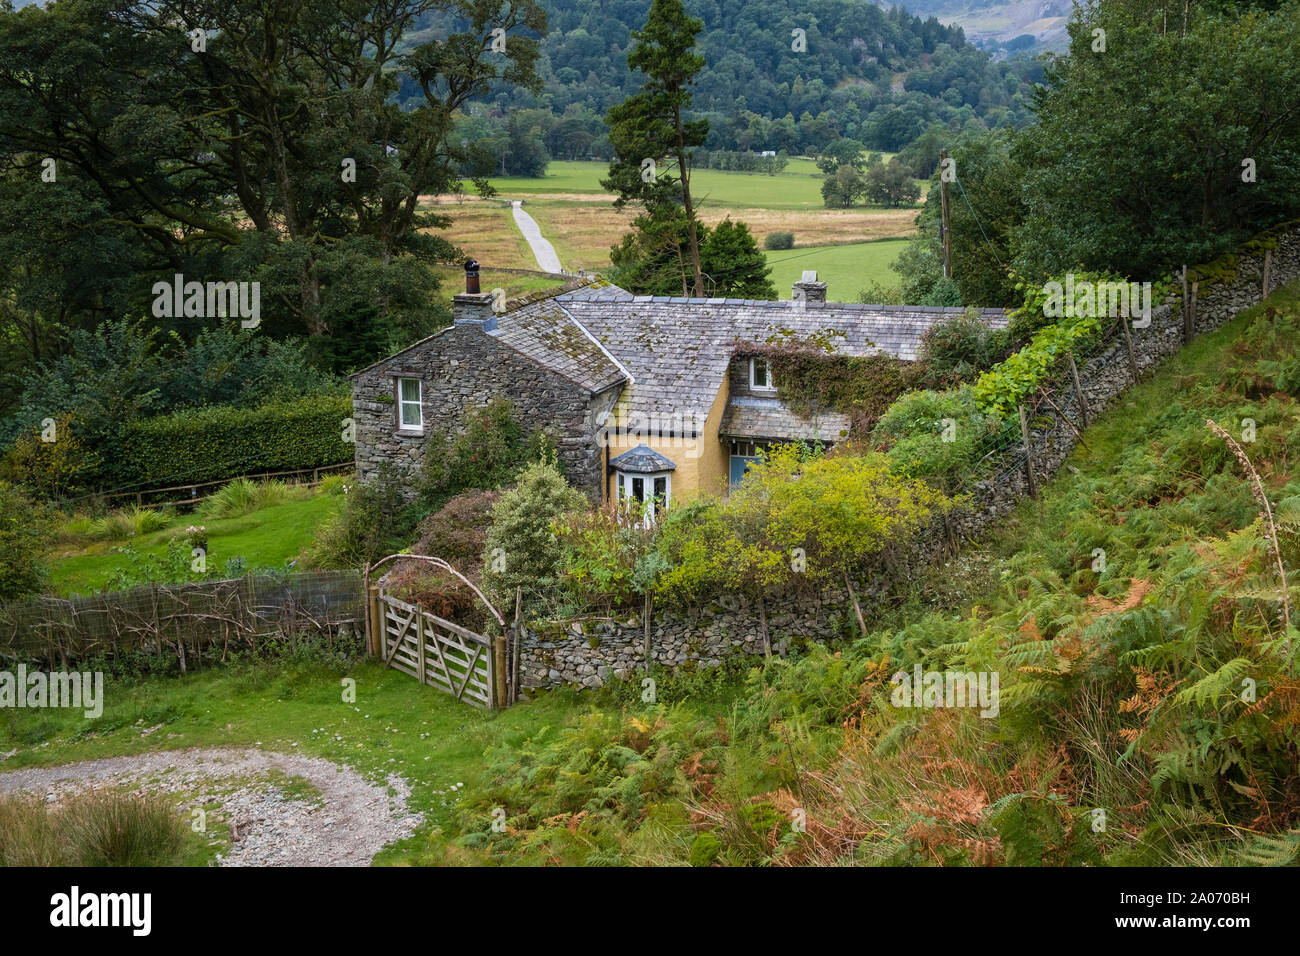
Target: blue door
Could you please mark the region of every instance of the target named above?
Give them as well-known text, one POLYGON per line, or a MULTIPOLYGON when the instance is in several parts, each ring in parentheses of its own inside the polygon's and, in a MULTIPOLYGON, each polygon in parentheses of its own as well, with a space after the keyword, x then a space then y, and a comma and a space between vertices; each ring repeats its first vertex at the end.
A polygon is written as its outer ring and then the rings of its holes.
POLYGON ((759 460, 757 456, 748 456, 732 455, 730 458, 730 474, 729 479, 730 489, 735 489, 743 479, 747 469, 751 463, 755 463, 759 460))

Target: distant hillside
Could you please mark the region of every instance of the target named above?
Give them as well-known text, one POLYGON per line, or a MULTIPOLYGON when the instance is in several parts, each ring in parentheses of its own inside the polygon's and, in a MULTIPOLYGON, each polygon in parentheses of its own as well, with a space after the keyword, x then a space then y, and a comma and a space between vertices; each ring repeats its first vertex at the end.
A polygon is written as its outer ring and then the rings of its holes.
MULTIPOLYGON (((969 40, 981 48, 1008 54, 1040 52, 1044 50, 1061 51, 1067 46, 1066 24, 1073 5, 1071 0, 901 0, 901 5, 914 15, 937 18, 942 24, 960 26, 969 40)), ((886 0, 881 0, 882 8, 894 5, 886 0)))
MULTIPOLYGON (((894 7, 887 9, 865 0, 686 0, 687 11, 704 22, 696 47, 708 62, 694 94, 694 108, 711 119, 710 149, 817 150, 839 135, 858 138, 877 150, 899 150, 934 122, 961 126, 976 120, 989 126, 1022 125, 1031 120, 1026 97, 1029 85, 1041 76, 1040 65, 1023 59, 1000 63, 968 42, 962 29, 894 7)), ((538 108, 576 121, 599 116, 639 88, 642 78, 626 66, 632 31, 644 25, 651 0, 540 0, 548 15, 548 29, 540 44, 539 72, 545 85, 538 95, 515 87, 496 91, 489 104, 496 113, 538 108)), ((424 31, 410 38, 413 43, 454 25, 431 14, 424 31)))

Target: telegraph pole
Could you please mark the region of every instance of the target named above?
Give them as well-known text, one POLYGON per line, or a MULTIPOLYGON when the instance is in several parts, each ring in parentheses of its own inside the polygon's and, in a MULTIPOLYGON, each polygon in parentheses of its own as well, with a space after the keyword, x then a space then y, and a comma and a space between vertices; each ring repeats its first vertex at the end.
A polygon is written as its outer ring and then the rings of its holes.
POLYGON ((942 219, 941 232, 943 263, 943 274, 945 278, 951 278, 950 233, 950 204, 948 174, 948 152, 946 148, 941 150, 940 174, 941 206, 942 219))

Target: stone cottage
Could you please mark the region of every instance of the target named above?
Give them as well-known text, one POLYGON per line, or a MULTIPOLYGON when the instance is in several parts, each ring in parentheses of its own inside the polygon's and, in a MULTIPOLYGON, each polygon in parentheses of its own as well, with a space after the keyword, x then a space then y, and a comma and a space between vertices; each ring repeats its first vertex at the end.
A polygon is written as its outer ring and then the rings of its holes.
MULTIPOLYGON (((414 477, 433 433, 462 428, 468 411, 501 396, 513 402, 526 429, 547 428, 558 437, 558 453, 570 481, 596 500, 656 498, 668 504, 704 493, 727 494, 764 446, 798 439, 833 444, 847 435, 848 419, 827 410, 802 418, 781 402, 769 360, 744 350, 744 343, 818 340, 838 354, 917 360, 923 334, 935 324, 965 311, 959 308, 866 305, 826 302, 827 285, 806 271, 789 301, 637 296, 602 280, 581 280, 551 294, 530 296, 496 311, 493 295, 479 291, 477 262, 466 262, 466 291, 453 298, 453 325, 353 375, 357 475, 366 481, 385 460, 414 477)), ((1004 327, 1008 317, 1002 310, 980 310, 991 327, 1004 327)))

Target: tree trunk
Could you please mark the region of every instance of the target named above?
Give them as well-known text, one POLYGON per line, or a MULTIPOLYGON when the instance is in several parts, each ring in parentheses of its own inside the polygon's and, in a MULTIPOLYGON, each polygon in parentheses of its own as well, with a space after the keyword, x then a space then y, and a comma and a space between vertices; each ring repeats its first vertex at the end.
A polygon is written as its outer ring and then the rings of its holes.
POLYGON ((681 113, 679 107, 675 112, 676 130, 678 143, 677 156, 683 196, 684 208, 687 219, 688 233, 688 243, 694 275, 694 297, 704 297, 703 278, 698 238, 693 204, 690 192, 689 175, 681 113))

